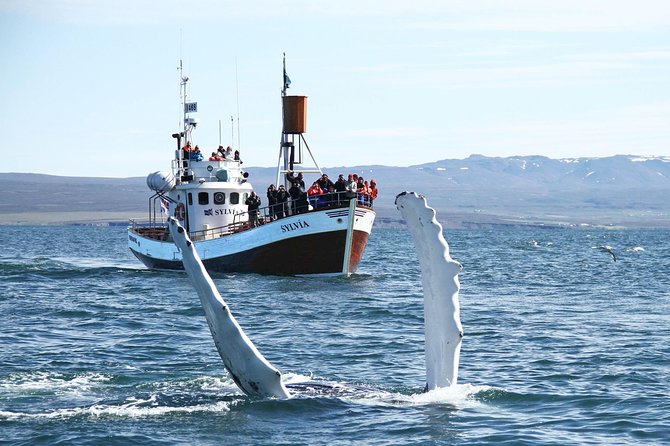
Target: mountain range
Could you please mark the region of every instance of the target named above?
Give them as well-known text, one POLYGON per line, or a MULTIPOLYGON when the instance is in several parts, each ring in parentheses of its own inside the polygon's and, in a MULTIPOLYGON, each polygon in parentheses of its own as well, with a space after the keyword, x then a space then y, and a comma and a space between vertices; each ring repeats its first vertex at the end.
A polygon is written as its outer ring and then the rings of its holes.
MULTIPOLYGON (((368 180, 375 179, 381 192, 374 205, 378 215, 376 225, 403 224, 394 204, 395 195, 405 190, 414 191, 427 197, 429 204, 436 209, 441 222, 447 227, 485 227, 497 225, 594 226, 631 227, 670 227, 670 157, 648 157, 625 155, 600 158, 555 159, 539 156, 495 157, 473 155, 465 159, 449 159, 406 167, 398 167, 378 165, 322 168, 334 182, 338 174, 356 173, 368 180)), ((144 177, 118 178, 68 177, 21 173, 0 173, 0 179, 6 187, 0 199, 0 223, 98 223, 125 224, 128 218, 147 216, 149 191, 144 177)), ((276 168, 248 167, 249 180, 263 199, 268 185, 276 181, 276 168)))

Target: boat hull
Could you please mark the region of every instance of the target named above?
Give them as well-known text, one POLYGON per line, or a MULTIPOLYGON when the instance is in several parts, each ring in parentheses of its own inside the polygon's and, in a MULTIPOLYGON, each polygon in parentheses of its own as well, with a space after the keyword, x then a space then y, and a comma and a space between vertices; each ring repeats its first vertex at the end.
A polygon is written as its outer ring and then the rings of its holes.
MULTIPOLYGON (((233 272, 285 275, 347 275, 355 272, 363 254, 376 215, 371 209, 356 207, 352 222, 349 209, 321 210, 293 216, 267 223, 259 227, 236 234, 195 242, 196 248, 207 271, 224 273, 233 272)), ((129 248, 138 259, 150 269, 177 270, 183 269, 180 252, 172 242, 144 237, 129 228, 129 248)))

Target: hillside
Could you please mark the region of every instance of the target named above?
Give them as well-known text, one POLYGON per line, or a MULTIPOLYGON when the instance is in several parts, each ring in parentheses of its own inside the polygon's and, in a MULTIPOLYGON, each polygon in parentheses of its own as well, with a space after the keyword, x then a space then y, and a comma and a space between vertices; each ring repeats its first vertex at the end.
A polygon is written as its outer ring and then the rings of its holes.
MULTIPOLYGON (((496 158, 474 155, 462 160, 449 159, 408 167, 372 166, 336 167, 322 169, 334 180, 338 174, 358 173, 368 179, 375 178, 380 189, 380 196, 376 203, 379 224, 398 224, 401 220, 394 205, 395 194, 406 190, 416 191, 428 197, 430 204, 438 210, 440 217, 448 226, 457 227, 515 224, 605 225, 633 227, 670 227, 670 158, 655 158, 632 156, 619 156, 599 158, 555 159, 537 156, 496 158)), ((36 174, 0 173, 0 180, 7 186, 0 200, 0 224, 31 223, 124 222, 129 218, 144 216, 147 211, 150 192, 145 183, 145 178, 102 178, 62 177, 36 174)), ((249 179, 263 199, 267 185, 275 182, 275 168, 248 168, 249 179)))

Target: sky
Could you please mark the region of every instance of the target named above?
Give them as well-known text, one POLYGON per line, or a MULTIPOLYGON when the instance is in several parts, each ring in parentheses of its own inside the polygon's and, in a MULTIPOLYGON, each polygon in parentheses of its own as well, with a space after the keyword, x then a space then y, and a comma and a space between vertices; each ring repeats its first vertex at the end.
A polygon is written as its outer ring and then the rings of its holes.
POLYGON ((189 101, 197 101, 199 123, 192 140, 207 154, 221 144, 240 148, 244 166, 269 167, 277 165, 281 128, 282 53, 292 83, 287 93, 308 96, 307 132, 304 136, 320 167, 364 165, 409 166, 446 159, 462 159, 474 154, 493 156, 543 155, 553 158, 602 157, 620 154, 670 156, 670 4, 665 0, 440 0, 341 0, 337 1, 301 0, 0 0, 0 58, 3 67, 0 94, 4 146, 0 171, 93 177, 134 177, 169 168, 176 144, 171 135, 182 128, 178 67, 180 59, 188 82, 189 101))

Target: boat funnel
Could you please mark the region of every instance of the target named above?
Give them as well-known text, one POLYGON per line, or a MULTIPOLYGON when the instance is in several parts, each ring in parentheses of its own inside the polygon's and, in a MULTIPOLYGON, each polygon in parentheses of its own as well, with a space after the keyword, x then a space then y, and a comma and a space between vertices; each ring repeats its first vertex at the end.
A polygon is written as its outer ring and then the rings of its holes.
POLYGON ((306 132, 307 96, 283 96, 283 134, 300 134, 306 132))

